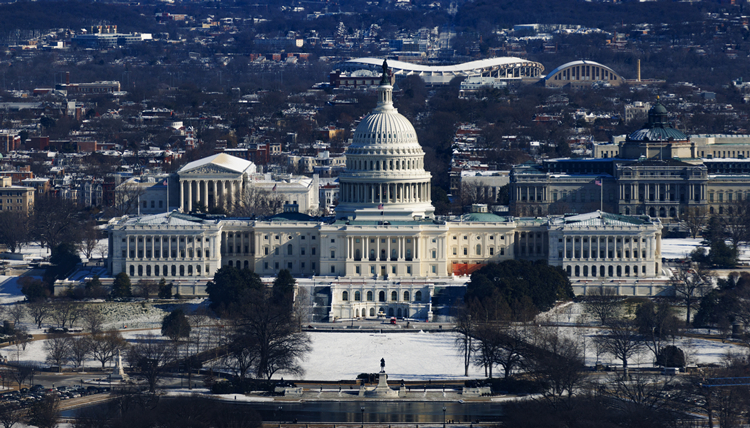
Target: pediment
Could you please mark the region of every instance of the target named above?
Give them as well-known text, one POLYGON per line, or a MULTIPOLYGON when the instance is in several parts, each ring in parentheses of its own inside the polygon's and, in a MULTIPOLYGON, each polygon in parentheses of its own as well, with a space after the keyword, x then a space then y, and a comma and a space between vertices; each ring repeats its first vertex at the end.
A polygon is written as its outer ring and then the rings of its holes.
POLYGON ((213 164, 208 164, 186 171, 181 171, 179 176, 195 176, 217 174, 226 174, 235 176, 240 174, 238 172, 230 169, 226 168, 213 164))

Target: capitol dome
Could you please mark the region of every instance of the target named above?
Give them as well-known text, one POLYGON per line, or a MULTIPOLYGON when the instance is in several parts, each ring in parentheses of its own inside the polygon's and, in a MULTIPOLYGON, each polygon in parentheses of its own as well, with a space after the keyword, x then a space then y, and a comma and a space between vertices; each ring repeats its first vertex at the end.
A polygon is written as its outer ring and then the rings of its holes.
POLYGON ((339 176, 340 187, 339 202, 336 210, 337 218, 360 219, 376 215, 379 220, 410 219, 416 217, 429 218, 434 212, 430 197, 430 187, 431 175, 424 170, 424 153, 419 145, 415 129, 408 119, 398 113, 392 102, 392 87, 387 79, 387 65, 384 61, 384 77, 378 89, 378 104, 372 113, 363 119, 356 129, 353 137, 353 141, 346 153, 346 171, 339 176))

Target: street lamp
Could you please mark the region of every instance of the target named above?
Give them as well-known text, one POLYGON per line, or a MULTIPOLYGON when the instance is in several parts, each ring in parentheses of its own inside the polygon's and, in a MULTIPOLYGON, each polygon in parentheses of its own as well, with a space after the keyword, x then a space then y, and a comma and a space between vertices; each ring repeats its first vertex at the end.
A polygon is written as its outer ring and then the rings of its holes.
POLYGON ((361 411, 361 416, 362 428, 364 428, 364 415, 365 407, 363 406, 362 405, 360 409, 361 411))
POLYGON ((445 404, 442 408, 443 414, 444 415, 443 422, 443 428, 446 428, 446 409, 447 411, 445 404))

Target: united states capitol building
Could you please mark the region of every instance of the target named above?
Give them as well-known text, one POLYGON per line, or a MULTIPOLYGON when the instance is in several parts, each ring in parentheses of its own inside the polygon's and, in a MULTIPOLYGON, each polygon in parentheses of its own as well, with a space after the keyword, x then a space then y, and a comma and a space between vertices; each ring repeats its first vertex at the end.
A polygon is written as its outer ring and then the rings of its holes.
MULTIPOLYGON (((133 281, 166 279, 180 288, 182 294, 201 294, 201 288, 222 265, 250 269, 264 277, 272 277, 285 268, 298 278, 311 278, 330 287, 329 318, 370 318, 379 315, 432 318, 432 299, 436 289, 453 283, 487 263, 514 259, 543 260, 568 272, 578 294, 587 293, 590 287, 616 286, 623 295, 650 295, 664 291, 645 280, 661 276, 661 221, 648 215, 629 216, 592 210, 588 213, 566 216, 503 217, 487 212, 486 206, 475 206, 471 213, 452 219, 436 218, 431 200, 431 174, 424 169, 424 156, 413 125, 393 107, 391 83, 383 81, 379 87, 377 108, 359 124, 346 154, 346 171, 339 175, 340 195, 335 218, 317 218, 298 212, 291 203, 283 213, 261 219, 196 216, 174 211, 166 213, 114 219, 109 226, 108 270, 112 276, 125 271, 133 281)), ((237 181, 252 167, 225 158, 196 163, 196 171, 213 174, 221 185, 203 184, 193 175, 190 184, 181 185, 181 206, 185 206, 185 199, 208 194, 209 206, 218 193, 218 202, 245 183, 232 183, 231 174, 223 174, 222 165, 233 165, 237 181)))

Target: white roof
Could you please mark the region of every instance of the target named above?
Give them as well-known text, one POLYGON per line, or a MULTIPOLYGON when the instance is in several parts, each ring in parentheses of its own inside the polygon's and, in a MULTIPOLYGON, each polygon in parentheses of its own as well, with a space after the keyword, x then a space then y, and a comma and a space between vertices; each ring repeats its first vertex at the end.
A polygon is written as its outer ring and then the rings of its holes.
POLYGON ((249 169, 254 165, 252 162, 224 153, 221 153, 211 156, 191 162, 181 168, 178 173, 186 172, 200 167, 206 165, 211 164, 223 167, 224 168, 229 169, 238 173, 243 173, 249 169))
MULTIPOLYGON (((404 72, 427 73, 444 73, 467 74, 473 74, 478 72, 482 69, 520 64, 524 63, 528 64, 531 63, 543 70, 545 68, 539 63, 516 57, 495 57, 458 64, 453 65, 431 66, 416 64, 395 60, 387 60, 388 67, 393 69, 394 73, 404 72)), ((365 57, 349 60, 348 63, 366 64, 366 65, 382 67, 383 62, 382 58, 365 57)))
POLYGON ((603 67, 618 76, 621 76, 609 67, 599 63, 593 61, 585 60, 575 60, 577 61, 572 61, 564 64, 557 67, 547 74, 544 78, 548 79, 556 73, 566 68, 574 66, 583 65, 590 65, 603 67))

